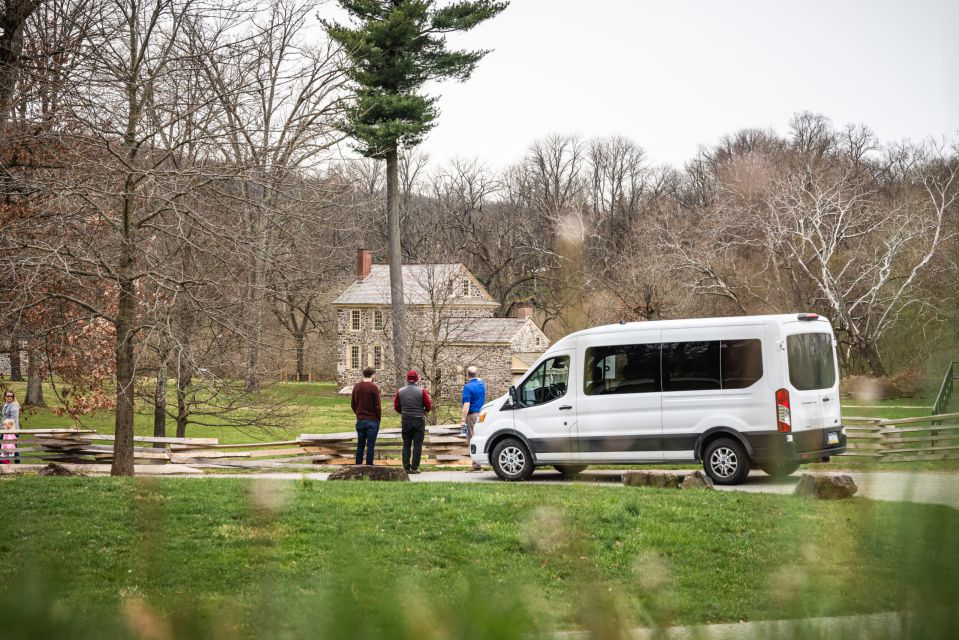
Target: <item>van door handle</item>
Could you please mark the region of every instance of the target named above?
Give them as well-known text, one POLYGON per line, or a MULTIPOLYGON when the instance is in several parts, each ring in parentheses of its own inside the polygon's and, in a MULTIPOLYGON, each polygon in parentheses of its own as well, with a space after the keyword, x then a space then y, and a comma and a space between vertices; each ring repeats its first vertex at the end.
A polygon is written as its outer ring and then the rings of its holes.
POLYGON ((571 405, 563 405, 559 407, 559 410, 569 410, 573 408, 571 405))
POLYGON ((830 401, 830 399, 829 397, 825 397, 821 400, 824 402, 826 402, 830 401))

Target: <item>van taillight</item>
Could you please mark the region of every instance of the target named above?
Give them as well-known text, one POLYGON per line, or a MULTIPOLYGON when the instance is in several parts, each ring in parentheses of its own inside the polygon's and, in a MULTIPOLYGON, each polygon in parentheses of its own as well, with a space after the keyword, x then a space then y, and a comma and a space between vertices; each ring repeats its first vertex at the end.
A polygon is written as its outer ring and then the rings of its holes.
POLYGON ((791 413, 790 408, 789 393, 787 389, 778 389, 775 394, 776 402, 777 426, 777 430, 783 433, 787 433, 791 432, 791 413))

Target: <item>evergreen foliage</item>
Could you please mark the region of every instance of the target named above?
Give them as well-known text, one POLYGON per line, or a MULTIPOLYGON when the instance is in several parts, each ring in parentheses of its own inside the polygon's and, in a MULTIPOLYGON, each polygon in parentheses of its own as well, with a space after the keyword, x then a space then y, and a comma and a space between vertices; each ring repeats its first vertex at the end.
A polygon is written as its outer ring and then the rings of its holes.
POLYGON ((436 105, 437 98, 422 94, 425 82, 449 79, 465 81, 488 50, 447 50, 445 33, 469 30, 504 10, 508 3, 489 0, 462 1, 439 8, 434 0, 340 0, 339 4, 350 14, 354 26, 323 22, 330 36, 343 47, 351 62, 348 73, 354 85, 355 101, 350 108, 343 129, 358 141, 358 150, 367 157, 382 158, 400 146, 415 147, 435 124, 439 114, 436 105))

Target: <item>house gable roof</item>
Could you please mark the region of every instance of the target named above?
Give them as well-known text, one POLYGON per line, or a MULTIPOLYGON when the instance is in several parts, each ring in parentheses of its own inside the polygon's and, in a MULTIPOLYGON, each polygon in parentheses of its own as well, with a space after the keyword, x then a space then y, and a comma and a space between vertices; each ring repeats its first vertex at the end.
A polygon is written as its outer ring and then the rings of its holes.
MULTIPOLYGON (((409 305, 426 306, 433 304, 444 306, 473 306, 498 307, 499 304, 465 266, 460 263, 449 264, 420 264, 402 265, 405 303, 409 305), (472 296, 447 295, 445 288, 447 282, 458 276, 466 277, 479 291, 479 296, 472 296)), ((373 265, 369 275, 362 280, 355 281, 332 302, 336 306, 386 306, 391 304, 389 273, 389 265, 373 265)))
POLYGON ((446 332, 447 341, 452 344, 500 344, 507 345, 512 344, 522 329, 529 323, 546 340, 545 336, 531 318, 522 319, 514 318, 475 318, 463 323, 461 319, 455 319, 456 325, 448 326, 446 332))

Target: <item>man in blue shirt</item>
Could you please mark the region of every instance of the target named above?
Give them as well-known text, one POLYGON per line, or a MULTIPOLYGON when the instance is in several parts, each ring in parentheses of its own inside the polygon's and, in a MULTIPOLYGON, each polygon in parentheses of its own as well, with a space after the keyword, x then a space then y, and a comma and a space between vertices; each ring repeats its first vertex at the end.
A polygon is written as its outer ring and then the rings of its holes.
MULTIPOLYGON (((485 403, 486 392, 485 383, 477 377, 478 373, 477 367, 471 365, 467 370, 468 379, 463 388, 462 397, 462 421, 469 443, 472 439, 475 427, 482 407, 485 403)), ((471 471, 481 471, 482 467, 474 462, 471 471)))

